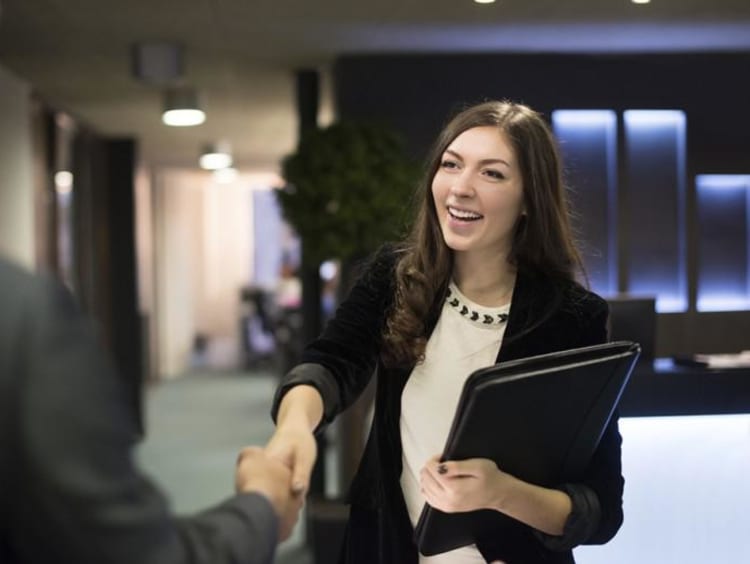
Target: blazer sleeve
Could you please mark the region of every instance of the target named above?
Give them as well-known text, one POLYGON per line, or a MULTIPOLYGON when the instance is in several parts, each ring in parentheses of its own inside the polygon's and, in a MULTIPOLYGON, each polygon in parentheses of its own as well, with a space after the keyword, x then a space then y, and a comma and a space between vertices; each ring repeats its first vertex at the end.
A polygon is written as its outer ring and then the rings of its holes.
POLYGON ((271 411, 272 416, 275 422, 281 400, 286 392, 296 385, 305 384, 314 386, 322 396, 324 407, 323 420, 317 430, 319 432, 341 412, 354 402, 369 382, 374 372, 380 348, 381 336, 388 308, 393 297, 393 272, 396 256, 391 246, 386 245, 371 257, 347 297, 338 307, 333 318, 328 322, 319 338, 307 345, 301 357, 301 362, 283 378, 276 392, 271 411))
MULTIPOLYGON (((610 540, 619 529, 623 521, 622 500, 624 485, 621 464, 621 438, 618 428, 618 415, 615 411, 604 433, 581 482, 560 485, 559 489, 566 492, 572 500, 572 510, 561 536, 554 536, 535 531, 536 535, 547 548, 560 551, 569 550, 580 544, 603 544, 610 540)), ((580 310, 580 339, 574 346, 579 347, 604 343, 607 339, 607 323, 609 312, 607 303, 598 296, 588 293, 584 306, 580 310)))
POLYGON ((179 520, 171 515, 164 497, 136 468, 133 453, 137 429, 116 373, 97 343, 88 321, 80 314, 69 295, 58 287, 45 285, 30 293, 23 308, 18 308, 16 339, 17 392, 18 454, 14 470, 19 486, 13 509, 12 545, 23 561, 46 562, 149 563, 230 563, 263 564, 272 562, 277 540, 277 519, 267 498, 256 494, 242 494, 196 516, 179 520))

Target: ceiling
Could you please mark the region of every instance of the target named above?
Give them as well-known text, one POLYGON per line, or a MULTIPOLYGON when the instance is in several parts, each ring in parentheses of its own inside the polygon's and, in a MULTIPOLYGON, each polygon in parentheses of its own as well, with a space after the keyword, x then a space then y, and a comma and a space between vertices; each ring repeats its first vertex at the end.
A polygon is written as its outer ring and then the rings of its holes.
MULTIPOLYGON (((304 68, 327 70, 337 55, 349 53, 439 52, 660 52, 725 50, 750 51, 750 0, 654 0, 649 5, 635 5, 627 0, 506 0, 482 6, 470 0, 378 0, 369 3, 347 0, 0 0, 0 64, 31 84, 43 99, 106 135, 137 137, 143 159, 154 164, 196 166, 199 150, 206 142, 229 140, 239 167, 273 171, 281 157, 292 150, 296 139, 294 70, 304 68), (208 121, 193 128, 171 128, 160 123, 162 99, 160 87, 135 79, 131 70, 131 47, 135 42, 166 41, 182 44, 185 56, 185 81, 201 90, 208 121)), ((331 118, 330 80, 324 80, 322 120, 331 118)))

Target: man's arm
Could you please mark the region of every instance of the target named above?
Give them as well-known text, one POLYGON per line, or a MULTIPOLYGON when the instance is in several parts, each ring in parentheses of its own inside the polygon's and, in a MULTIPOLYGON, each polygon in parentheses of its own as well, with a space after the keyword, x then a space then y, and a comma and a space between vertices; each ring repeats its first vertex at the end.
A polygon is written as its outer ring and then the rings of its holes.
POLYGON ((12 542, 29 561, 121 563, 224 562, 271 563, 278 537, 278 518, 268 497, 255 493, 241 494, 195 517, 177 520, 170 515, 165 499, 136 468, 132 454, 137 430, 117 377, 94 337, 88 321, 78 311, 67 293, 57 288, 42 288, 37 295, 27 292, 29 298, 24 304, 24 325, 18 343, 19 366, 21 367, 18 411, 21 449, 17 470, 23 475, 24 495, 17 505, 18 519, 12 542))

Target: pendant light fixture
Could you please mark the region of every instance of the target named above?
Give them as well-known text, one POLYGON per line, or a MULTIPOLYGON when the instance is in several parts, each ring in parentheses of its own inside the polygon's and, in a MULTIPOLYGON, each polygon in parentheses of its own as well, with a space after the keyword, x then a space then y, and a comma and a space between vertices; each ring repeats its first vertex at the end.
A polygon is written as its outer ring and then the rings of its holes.
POLYGON ((201 155, 199 163, 202 168, 208 170, 216 170, 228 168, 232 166, 233 160, 229 143, 225 142, 219 142, 217 143, 209 144, 205 146, 201 155))
POLYGON ((205 114, 200 107, 198 94, 195 89, 188 87, 167 88, 164 95, 164 112, 162 116, 162 120, 166 125, 179 127, 194 126, 202 124, 206 118, 205 114))

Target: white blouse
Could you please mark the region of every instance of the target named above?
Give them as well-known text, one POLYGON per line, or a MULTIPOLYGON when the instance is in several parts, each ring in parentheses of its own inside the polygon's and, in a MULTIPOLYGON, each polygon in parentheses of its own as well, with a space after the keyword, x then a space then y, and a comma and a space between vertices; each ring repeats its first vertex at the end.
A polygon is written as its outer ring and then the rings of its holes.
MULTIPOLYGON (((403 391, 401 403, 400 432, 403 447, 401 485, 412 524, 416 525, 425 501, 420 491, 419 473, 429 458, 443 451, 464 382, 473 371, 495 364, 505 330, 510 304, 497 308, 489 308, 474 304, 463 295, 451 281, 448 295, 437 324, 427 343, 424 362, 415 367, 403 391)), ((486 562, 473 545, 430 557, 420 555, 419 564, 473 564, 486 562)))

